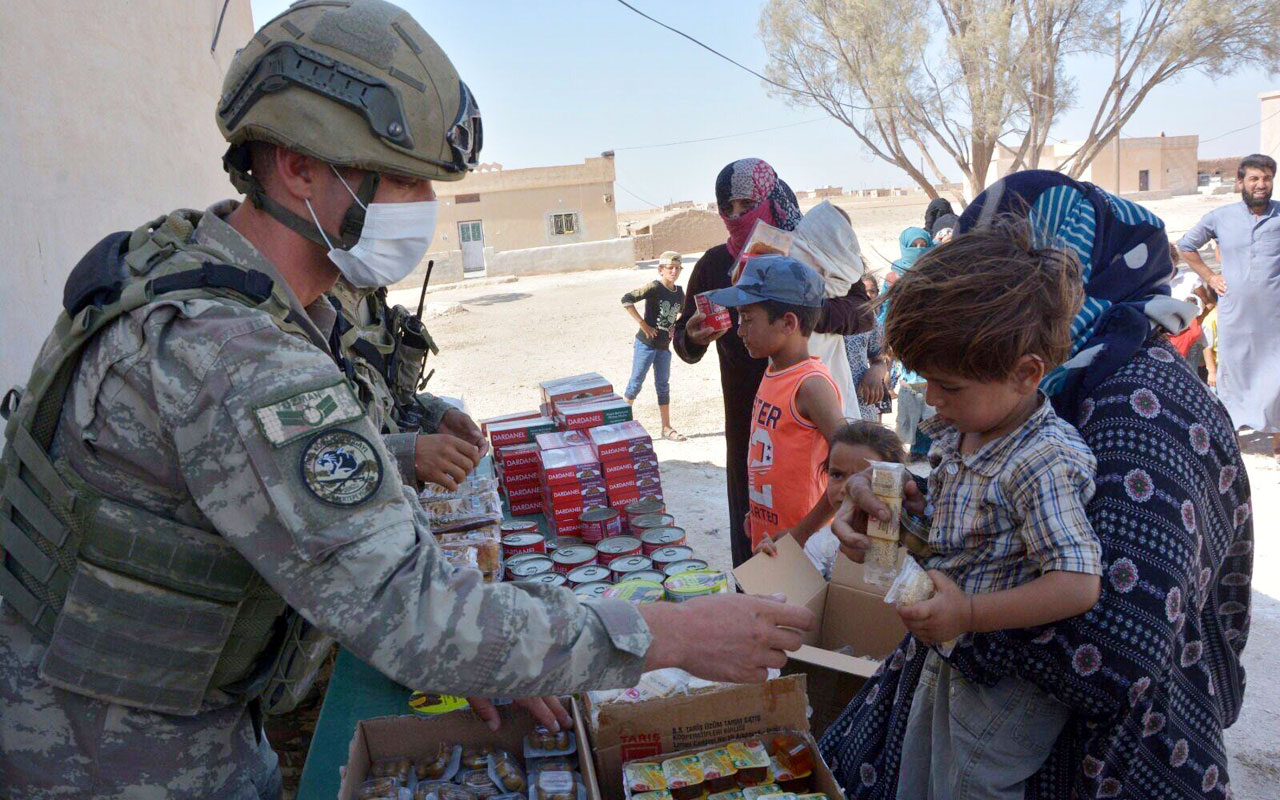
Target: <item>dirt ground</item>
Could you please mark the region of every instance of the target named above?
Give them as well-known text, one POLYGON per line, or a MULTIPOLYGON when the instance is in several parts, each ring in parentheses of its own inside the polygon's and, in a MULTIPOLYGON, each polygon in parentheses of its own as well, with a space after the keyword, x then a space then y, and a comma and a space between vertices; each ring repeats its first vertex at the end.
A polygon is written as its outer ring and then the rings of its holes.
MULTIPOLYGON (((476 419, 536 407, 540 380, 591 371, 600 372, 620 390, 629 377, 634 326, 618 302, 623 293, 657 276, 651 264, 606 271, 535 277, 502 284, 474 278, 463 285, 431 291, 428 296, 429 328, 443 351, 427 365, 436 370, 428 389, 438 394, 463 398, 476 419)), ((1280 798, 1280 682, 1271 671, 1280 656, 1280 539, 1273 534, 1280 517, 1280 470, 1269 456, 1263 436, 1245 436, 1245 458, 1253 492, 1256 543, 1253 622, 1245 657, 1249 680, 1242 716, 1227 733, 1233 794, 1242 798, 1280 798)), ((674 356, 671 382, 673 424, 690 438, 686 443, 655 441, 668 508, 689 534, 690 544, 716 568, 729 568, 728 515, 724 486, 725 445, 718 365, 713 352, 700 363, 689 366, 674 356)), ((924 205, 877 208, 849 205, 865 256, 877 271, 885 265, 876 255, 897 256, 897 234, 904 226, 920 224, 924 205)), ((1172 235, 1179 235, 1211 208, 1239 198, 1187 196, 1147 204, 1165 219, 1172 235)), ((636 417, 653 433, 660 429, 651 375, 636 403, 636 417)), ((393 293, 392 302, 414 307, 417 292, 393 293)), ((687 258, 683 285, 694 262, 687 258)))

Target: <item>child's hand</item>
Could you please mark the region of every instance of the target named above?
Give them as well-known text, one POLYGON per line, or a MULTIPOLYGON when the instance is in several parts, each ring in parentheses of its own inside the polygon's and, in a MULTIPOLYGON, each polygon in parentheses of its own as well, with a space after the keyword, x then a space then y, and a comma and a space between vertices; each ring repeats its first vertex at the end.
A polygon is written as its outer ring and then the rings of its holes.
POLYGON ((753 548, 753 554, 760 553, 764 553, 772 557, 776 556, 777 550, 772 538, 766 534, 753 548))
POLYGON ((655 338, 659 331, 654 327, 642 321, 640 327, 646 338, 651 339, 655 338))
POLYGON ((936 594, 928 600, 901 608, 898 613, 907 629, 925 644, 935 644, 950 641, 971 630, 973 625, 973 611, 972 598, 964 593, 944 572, 931 569, 928 573, 936 589, 936 594))

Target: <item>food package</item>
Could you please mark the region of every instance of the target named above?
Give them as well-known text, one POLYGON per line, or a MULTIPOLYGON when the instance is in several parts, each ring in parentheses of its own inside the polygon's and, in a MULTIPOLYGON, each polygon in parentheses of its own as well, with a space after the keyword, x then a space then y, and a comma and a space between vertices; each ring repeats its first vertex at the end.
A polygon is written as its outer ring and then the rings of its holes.
MULTIPOLYGON (((868 551, 864 562, 863 579, 868 584, 884 587, 891 585, 897 568, 898 548, 903 492, 907 472, 904 465, 899 463, 872 461, 870 465, 872 490, 876 497, 890 507, 890 519, 884 522, 875 517, 868 517, 867 533, 871 540, 871 547, 868 551)), ((850 504, 851 500, 846 497, 845 504, 850 504)))
POLYGON ((695 295, 695 305, 698 311, 702 313, 704 317, 703 326, 712 331, 725 331, 732 328, 732 318, 727 308, 716 303, 709 298, 709 292, 703 292, 695 295))
POLYGON ((426 781, 449 781, 456 775, 460 767, 462 749, 460 745, 439 742, 434 753, 417 759, 414 765, 414 772, 416 780, 420 783, 426 781))
POLYGON ((497 751, 491 744, 485 743, 464 744, 461 759, 461 767, 467 770, 487 769, 488 758, 497 751))
POLYGON ((900 570, 885 595, 885 602, 901 608, 930 599, 935 593, 935 587, 927 572, 911 557, 904 559, 900 570))
POLYGON ((532 775, 530 781, 531 793, 528 800, 585 800, 586 796, 585 786, 579 774, 575 772, 562 770, 540 770, 532 775))
POLYGON ((774 783, 769 782, 753 786, 747 786, 742 789, 744 800, 759 800, 764 797, 782 792, 781 787, 774 783))
POLYGON ((696 800, 704 794, 705 777, 700 758, 696 755, 666 759, 661 763, 665 780, 674 800, 696 800))
POLYGON ((666 780, 661 765, 654 762, 634 762, 623 765, 624 790, 632 796, 644 793, 660 791, 667 788, 666 780))
POLYGON ((495 488, 487 492, 459 497, 452 497, 437 499, 420 499, 421 504, 428 517, 431 530, 435 533, 439 533, 470 529, 498 523, 502 518, 501 500, 495 488))
POLYGON ((699 753, 708 792, 719 793, 728 791, 736 787, 737 768, 734 766, 726 747, 721 747, 699 753))
POLYGON ((762 742, 758 739, 748 739, 730 743, 727 747, 732 763, 738 771, 737 781, 739 786, 746 787, 754 786, 764 783, 768 778, 771 760, 762 742))
POLYGON ((487 773, 492 783, 505 793, 525 793, 528 789, 526 774, 514 756, 506 752, 500 752, 489 755, 487 773))
POLYGON ((794 238, 792 233, 778 228, 759 219, 755 224, 735 263, 730 275, 731 282, 736 284, 748 259, 754 256, 770 254, 781 255, 788 255, 794 238))
POLYGON ((771 762, 771 766, 774 782, 780 786, 784 792, 797 793, 802 793, 811 788, 812 766, 798 771, 786 766, 775 757, 771 762))
MULTIPOLYGON (((565 758, 577 754, 577 745, 575 733, 567 730, 551 731, 539 725, 524 738, 524 757, 531 770, 536 760, 554 758, 565 758)), ((544 765, 539 767, 540 772, 544 769, 544 765)))
POLYGON ((357 800, 382 800, 386 798, 395 799, 399 797, 398 791, 402 787, 402 783, 394 777, 374 777, 365 781, 357 791, 357 800))

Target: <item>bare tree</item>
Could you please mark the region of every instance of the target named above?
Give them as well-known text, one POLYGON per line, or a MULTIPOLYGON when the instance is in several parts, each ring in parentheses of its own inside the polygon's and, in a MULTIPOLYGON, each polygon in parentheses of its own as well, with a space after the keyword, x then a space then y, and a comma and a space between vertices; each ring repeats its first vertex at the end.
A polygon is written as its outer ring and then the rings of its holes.
MULTIPOLYGON (((1112 78, 1098 105, 1088 132, 1081 146, 1058 165, 1057 169, 1078 178, 1106 145, 1118 136, 1123 127, 1155 88, 1178 77, 1187 70, 1197 70, 1214 77, 1227 76, 1246 66, 1264 66, 1274 74, 1280 54, 1280 0, 1240 0, 1228 4, 1199 0, 1141 0, 1133 17, 1097 27, 1095 38, 1101 52, 1108 52, 1107 41, 1120 50, 1112 78)), ((1109 11, 1119 14, 1120 3, 1112 3, 1109 11)))
POLYGON ((933 198, 935 180, 946 180, 932 153, 945 154, 959 169, 971 193, 981 189, 1001 147, 1010 155, 1013 170, 1038 166, 1055 120, 1075 103, 1078 89, 1063 68, 1069 56, 1086 52, 1108 53, 1119 44, 1120 54, 1113 79, 1101 98, 1083 146, 1055 166, 1077 177, 1129 120, 1154 88, 1192 68, 1221 77, 1249 64, 1275 65, 1280 56, 1280 0, 1243 0, 1233 5, 1210 4, 1210 0, 1140 0, 1137 17, 1117 26, 1121 0, 905 0, 899 4, 877 0, 770 0, 761 14, 760 33, 770 58, 766 74, 781 87, 773 90, 799 103, 816 105, 847 126, 870 153, 901 168, 933 198))

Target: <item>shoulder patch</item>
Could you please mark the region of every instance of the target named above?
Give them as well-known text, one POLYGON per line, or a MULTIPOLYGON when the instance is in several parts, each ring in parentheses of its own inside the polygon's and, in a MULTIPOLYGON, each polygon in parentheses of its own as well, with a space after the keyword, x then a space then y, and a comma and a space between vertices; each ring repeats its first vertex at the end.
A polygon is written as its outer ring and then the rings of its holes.
POLYGON ((259 428, 274 447, 279 447, 325 427, 350 421, 363 415, 364 411, 348 384, 340 382, 330 386, 306 391, 285 399, 254 407, 253 411, 259 428))
POLYGON ((383 476, 382 462, 375 447, 362 436, 346 429, 330 429, 316 435, 303 447, 299 466, 303 483, 312 494, 325 503, 340 506, 355 506, 367 500, 377 492, 383 476))

